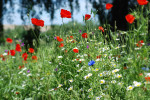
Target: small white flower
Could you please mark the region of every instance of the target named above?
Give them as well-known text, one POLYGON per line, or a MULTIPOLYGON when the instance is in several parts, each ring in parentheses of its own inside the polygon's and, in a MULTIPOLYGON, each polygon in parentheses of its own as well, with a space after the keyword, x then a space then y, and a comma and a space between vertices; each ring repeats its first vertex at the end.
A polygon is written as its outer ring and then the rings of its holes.
POLYGON ((108 56, 106 55, 108 54, 104 54, 104 57, 108 56))
POLYGON ((22 87, 25 87, 27 85, 23 84, 22 87))
POLYGON ((85 59, 79 59, 79 61, 85 61, 85 59))
POLYGON ((101 59, 96 59, 96 61, 101 61, 101 59))
POLYGON ((89 77, 87 74, 85 77, 84 75, 84 79, 88 79, 89 77))
POLYGON ((27 77, 32 76, 32 74, 28 74, 27 77))
POLYGON ((72 83, 73 81, 73 79, 71 79, 68 81, 72 83))
POLYGON ((53 91, 55 89, 52 89, 48 91, 53 91))
POLYGON ((60 49, 63 50, 65 50, 65 48, 60 49))
POLYGON ((120 85, 120 86, 124 84, 121 82, 119 82, 118 85, 120 85))
POLYGON ((131 60, 133 58, 127 58, 127 60, 131 60))
POLYGON ((102 92, 101 96, 105 96, 104 92, 103 94, 102 92))
POLYGON ((121 47, 126 47, 126 45, 122 45, 121 47))
POLYGON ((122 54, 127 52, 124 51, 121 52, 122 54))
POLYGON ((150 73, 145 73, 146 78, 147 77, 150 77, 150 73))
POLYGON ((64 58, 62 56, 58 56, 58 58, 64 58))
POLYGON ((86 54, 84 54, 84 56, 89 56, 86 54))
POLYGON ((68 91, 72 90, 73 88, 73 87, 72 85, 69 89, 68 87, 68 91))
POLYGON ((12 56, 12 58, 17 58, 14 56, 12 56))
POLYGON ((119 71, 121 69, 116 69, 112 70, 112 73, 115 73, 119 71))
POLYGON ((139 34, 142 35, 146 35, 146 33, 141 33, 143 34, 139 34))
POLYGON ((62 84, 59 84, 57 88, 59 88, 63 86, 62 84))
POLYGON ((134 86, 129 86, 128 85, 127 90, 133 90, 134 86))
POLYGON ((79 67, 79 64, 77 64, 76 67, 79 67))
POLYGON ((27 70, 26 66, 25 68, 22 69, 22 71, 27 70))
POLYGON ((89 91, 88 92, 92 91, 92 88, 91 88, 87 90, 89 91))
POLYGON ((3 53, 3 56, 6 56, 7 54, 8 53, 3 53))
POLYGON ((99 99, 103 96, 98 96, 100 97, 96 97, 96 100, 101 100, 99 99))
POLYGON ((105 85, 107 86, 104 86, 104 90, 108 89, 109 85, 105 85))
MULTIPOLYGON (((79 53, 77 56, 78 57, 80 57, 79 53)), ((75 49, 75 48, 74 47, 74 49, 75 49)), ((76 49, 77 49, 77 48, 76 47, 76 49)))
POLYGON ((97 43, 100 44, 102 44, 102 42, 97 43))
POLYGON ((45 78, 43 77, 39 80, 43 80, 45 78))
POLYGON ((116 80, 112 80, 111 83, 115 84, 116 82, 116 80))
POLYGON ((89 73, 88 75, 89 77, 92 76, 92 73, 89 73))
POLYGON ((116 38, 116 42, 117 41, 121 39, 116 38))
POLYGON ((82 71, 82 67, 81 69, 77 70, 77 72, 78 72, 82 71))
POLYGON ((121 78, 123 76, 121 74, 117 74, 116 76, 117 78, 121 78))
POLYGON ((114 49, 119 49, 121 47, 118 46, 114 49))
POLYGON ((101 73, 99 74, 97 75, 101 77, 103 76, 103 73, 101 73))
POLYGON ((100 84, 104 84, 105 82, 105 80, 100 80, 100 84))
POLYGON ((24 72, 22 71, 21 71, 17 74, 22 74, 24 72))
POLYGON ((93 71, 99 71, 99 69, 97 68, 93 71))
POLYGON ((141 86, 141 82, 134 81, 133 83, 135 87, 137 87, 141 86))
POLYGON ((92 98, 92 95, 88 95, 88 98, 92 98))
POLYGON ((103 75, 106 76, 104 75, 109 75, 109 71, 103 71, 103 75))
POLYGON ((140 48, 135 48, 135 50, 138 50, 142 48, 140 48))
POLYGON ((26 75, 26 73, 23 73, 23 75, 26 75))
POLYGON ((83 55, 79 56, 82 58, 83 58, 83 55))
POLYGON ((80 75, 75 75, 75 77, 78 77, 80 75))
POLYGON ((148 81, 146 82, 143 83, 145 84, 150 84, 150 82, 148 81))

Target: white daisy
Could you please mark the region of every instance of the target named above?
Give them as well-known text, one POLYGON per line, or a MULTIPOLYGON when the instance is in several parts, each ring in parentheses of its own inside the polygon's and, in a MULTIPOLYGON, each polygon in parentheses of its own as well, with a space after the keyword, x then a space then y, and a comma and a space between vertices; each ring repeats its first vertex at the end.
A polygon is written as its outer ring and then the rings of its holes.
POLYGON ((72 85, 69 89, 68 87, 68 91, 72 90, 73 88, 73 87, 72 85))
POLYGON ((100 84, 104 84, 105 82, 105 80, 100 80, 100 84))
POLYGON ((133 90, 134 86, 129 86, 128 85, 127 90, 133 90))

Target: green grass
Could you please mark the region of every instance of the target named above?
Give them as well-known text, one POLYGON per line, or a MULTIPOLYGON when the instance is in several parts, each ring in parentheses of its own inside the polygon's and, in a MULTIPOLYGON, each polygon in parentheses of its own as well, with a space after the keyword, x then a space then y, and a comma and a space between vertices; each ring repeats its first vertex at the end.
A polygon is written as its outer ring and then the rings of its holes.
MULTIPOLYGON (((77 24, 70 23, 65 25, 57 26, 52 30, 49 30, 41 35, 40 41, 40 45, 38 48, 38 52, 32 54, 28 52, 28 56, 27 63, 23 63, 22 53, 27 52, 22 46, 22 52, 16 52, 15 59, 11 56, 6 55, 6 60, 4 61, 0 60, 0 96, 1 100, 93 100, 99 97, 103 100, 149 100, 150 96, 150 84, 146 83, 145 76, 146 78, 146 73, 150 73, 150 71, 144 71, 140 68, 145 67, 150 67, 150 46, 147 45, 148 41, 146 36, 148 33, 148 8, 145 18, 140 11, 133 11, 133 13, 136 18, 137 24, 136 28, 134 23, 129 25, 129 31, 121 31, 117 30, 114 32, 111 31, 109 25, 101 25, 104 27, 106 34, 110 33, 112 38, 110 41, 106 41, 104 37, 96 24, 97 23, 91 23, 91 21, 87 21, 85 26, 77 24), (60 43, 53 37, 58 36, 63 38, 64 47, 61 48, 59 47, 60 43), (139 87, 134 87, 133 90, 126 90, 130 86, 134 86, 134 81, 140 82, 139 87), (140 47, 136 46, 137 42, 144 39, 144 44, 140 47), (96 61, 93 66, 89 66, 88 62, 92 60, 96 61), (79 53, 74 53, 72 49, 76 47, 79 49, 79 53), (89 38, 82 38, 82 33, 87 33, 89 38), (74 43, 68 40, 72 39, 66 39, 71 36, 73 36, 74 43), (31 58, 34 54, 38 57, 37 61, 31 58), (98 55, 102 55, 100 59, 96 59, 98 55), (24 68, 18 68, 24 64, 24 68), (124 37, 125 41, 126 42, 122 42, 124 37), (148 88, 145 90, 141 87, 148 88), (58 56, 62 56, 62 58, 58 58, 58 56), (143 72, 143 75, 138 75, 143 72), (89 48, 86 48, 88 44, 89 48), (74 82, 70 82, 71 79, 74 82), (88 77, 86 76, 92 74, 88 77), (78 31, 81 30, 81 33, 78 31), (64 51, 67 50, 67 53, 64 51), (26 71, 30 70, 30 72, 26 71)), ((0 48, 0 53, 3 54, 4 50, 8 50, 15 49, 16 41, 13 41, 13 44, 6 43, 3 47, 0 48)), ((19 33, 24 31, 18 29, 12 31, 12 34, 18 34, 16 35, 11 35, 13 39, 17 37, 19 33)), ((10 37, 7 33, 5 37, 10 37)), ((141 6, 140 10, 144 9, 141 6)), ((19 40, 22 37, 18 37, 19 40)))

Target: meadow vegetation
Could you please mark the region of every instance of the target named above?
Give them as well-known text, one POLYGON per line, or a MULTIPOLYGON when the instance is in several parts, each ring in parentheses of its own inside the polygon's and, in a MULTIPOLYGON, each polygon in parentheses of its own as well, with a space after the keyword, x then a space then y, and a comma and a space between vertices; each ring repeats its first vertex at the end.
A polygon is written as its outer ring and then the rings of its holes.
POLYGON ((99 27, 95 21, 95 18, 91 18, 85 21, 85 25, 75 22, 64 24, 57 26, 53 26, 53 29, 49 30, 40 34, 39 39, 40 45, 36 52, 31 48, 27 51, 23 44, 23 34, 25 30, 20 27, 12 31, 8 30, 5 31, 5 39, 10 38, 13 40, 6 41, 5 45, 0 45, 0 99, 3 100, 100 100, 149 100, 150 98, 150 42, 147 36, 148 34, 148 21, 150 9, 146 9, 143 13, 144 6, 148 8, 149 5, 138 6, 138 8, 134 11, 129 13, 135 17, 134 23, 128 23, 129 27, 129 31, 123 31, 115 29, 115 32, 111 31, 111 27, 107 23, 99 27), (22 45, 17 47, 17 44, 22 45), (9 51, 14 50, 16 51, 9 51))

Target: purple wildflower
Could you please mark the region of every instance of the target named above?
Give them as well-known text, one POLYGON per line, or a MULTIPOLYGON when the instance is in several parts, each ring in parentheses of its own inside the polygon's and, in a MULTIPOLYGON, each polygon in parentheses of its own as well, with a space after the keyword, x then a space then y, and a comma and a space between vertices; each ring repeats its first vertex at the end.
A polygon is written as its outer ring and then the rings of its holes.
POLYGON ((87 45, 87 48, 89 48, 89 45, 87 45))
POLYGON ((53 38, 56 39, 56 37, 53 38))
POLYGON ((21 43, 21 46, 24 46, 24 43, 21 43))
POLYGON ((27 73, 31 72, 29 71, 31 70, 27 70, 27 73))
POLYGON ((21 42, 21 40, 18 41, 21 42))
POLYGON ((79 33, 81 33, 81 30, 79 30, 79 33))
POLYGON ((5 52, 8 52, 8 50, 5 50, 5 52))
POLYGON ((57 67, 55 70, 56 71, 58 71, 57 67))

